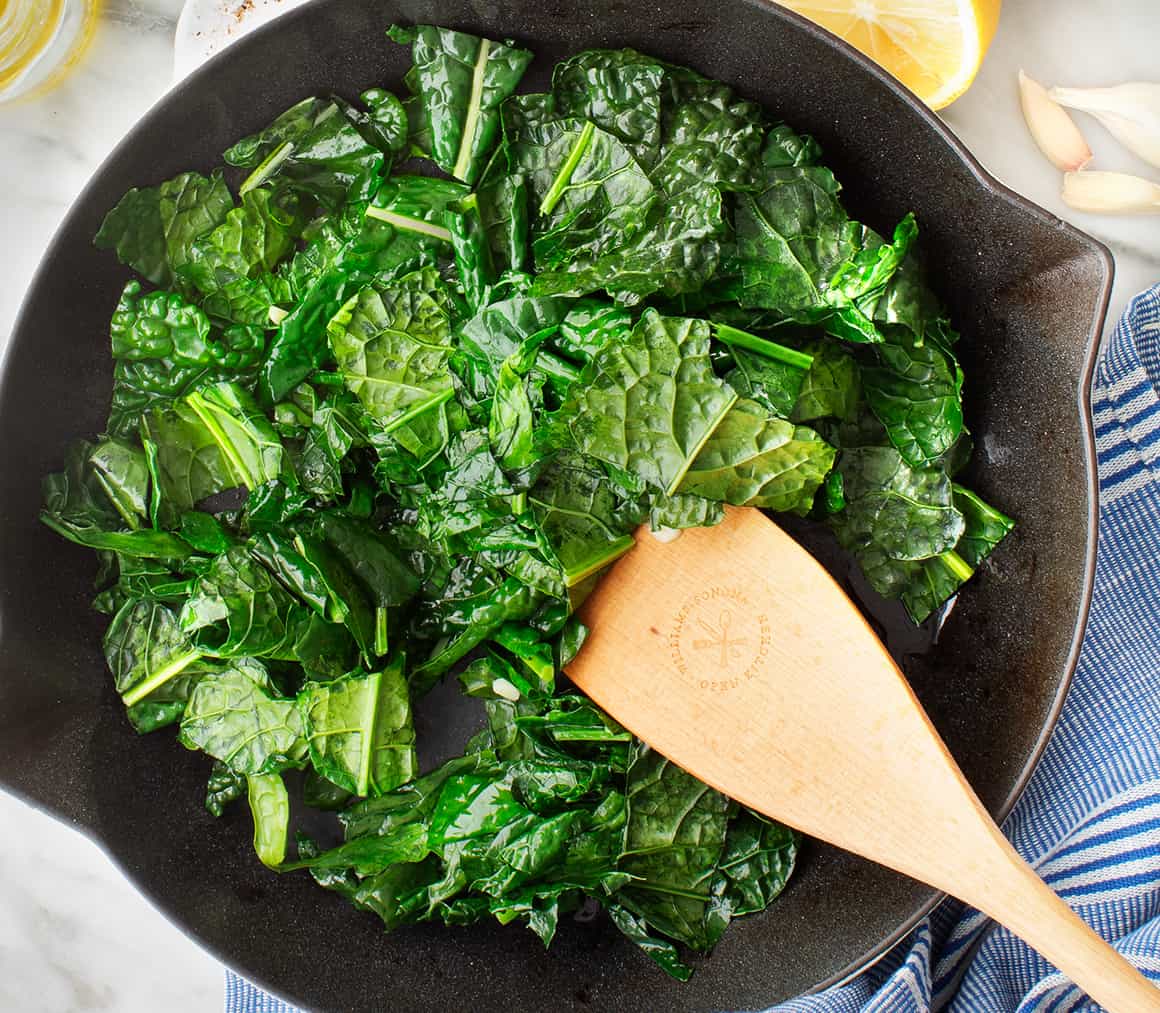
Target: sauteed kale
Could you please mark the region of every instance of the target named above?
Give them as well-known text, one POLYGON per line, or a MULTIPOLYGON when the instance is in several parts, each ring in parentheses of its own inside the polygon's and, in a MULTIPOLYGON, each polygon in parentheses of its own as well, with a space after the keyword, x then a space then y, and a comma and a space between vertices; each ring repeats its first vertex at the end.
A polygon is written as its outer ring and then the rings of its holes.
POLYGON ((598 900, 614 923, 672 976, 689 976, 674 944, 710 950, 734 916, 763 910, 787 883, 798 846, 796 836, 708 788, 647 747, 571 688, 562 674, 586 637, 574 609, 644 521, 661 530, 717 524, 726 503, 800 515, 829 526, 875 588, 922 622, 952 597, 1013 525, 955 480, 970 455, 953 327, 924 281, 909 215, 887 239, 847 216, 818 147, 717 82, 630 50, 583 52, 557 65, 548 94, 514 94, 533 54, 519 47, 426 25, 388 33, 413 53, 406 98, 375 88, 354 101, 308 98, 223 154, 226 167, 128 191, 95 237, 134 271, 112 316, 113 398, 104 435, 77 443, 45 486, 44 523, 98 555, 107 665, 138 732, 176 725, 181 743, 214 759, 205 804, 213 814, 248 796, 260 860, 281 871, 302 869, 393 927, 422 920, 523 922, 549 944, 560 917, 598 900), (421 773, 411 706, 447 675, 480 701, 487 720, 459 757, 421 773), (344 841, 328 850, 300 833, 289 848, 291 792, 307 806, 337 812, 344 841))

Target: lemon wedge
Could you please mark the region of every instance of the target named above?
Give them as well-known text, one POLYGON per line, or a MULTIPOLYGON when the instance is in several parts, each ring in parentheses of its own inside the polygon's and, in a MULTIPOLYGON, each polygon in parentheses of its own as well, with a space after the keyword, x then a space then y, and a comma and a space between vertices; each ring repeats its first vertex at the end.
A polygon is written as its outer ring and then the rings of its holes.
POLYGON ((902 82, 933 109, 944 108, 966 91, 977 73, 998 24, 1001 0, 777 0, 781 5, 798 12, 857 48, 902 82))

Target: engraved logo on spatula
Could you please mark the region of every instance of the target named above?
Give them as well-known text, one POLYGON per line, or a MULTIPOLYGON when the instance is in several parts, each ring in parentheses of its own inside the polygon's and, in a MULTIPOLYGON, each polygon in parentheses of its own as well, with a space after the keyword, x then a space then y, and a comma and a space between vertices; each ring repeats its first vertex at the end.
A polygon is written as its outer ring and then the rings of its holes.
POLYGON ((726 609, 721 612, 718 622, 714 624, 702 619, 698 619, 698 624, 709 637, 692 640, 694 649, 699 651, 718 650, 720 657, 720 665, 724 669, 731 659, 736 659, 742 656, 742 650, 748 642, 748 638, 732 636, 733 614, 730 610, 726 609))
POLYGON ((754 677, 763 665, 769 653, 772 637, 768 616, 760 613, 742 589, 717 585, 690 596, 676 613, 668 638, 670 655, 678 672, 702 689, 720 692, 737 688, 745 681, 754 677))

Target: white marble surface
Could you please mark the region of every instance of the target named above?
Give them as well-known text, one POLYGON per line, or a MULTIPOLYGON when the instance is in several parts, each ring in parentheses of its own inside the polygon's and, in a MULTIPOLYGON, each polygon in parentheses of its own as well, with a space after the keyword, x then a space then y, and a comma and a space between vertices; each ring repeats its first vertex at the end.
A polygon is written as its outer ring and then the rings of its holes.
MULTIPOLYGON (((221 972, 214 962, 148 906, 93 844, 13 799, 0 794, 0 1010, 39 1013, 109 1010, 118 1013, 205 1013, 221 1006, 221 972)), ((1160 218, 1115 219, 1070 213, 1058 200, 1059 176, 1036 152, 1021 123, 1014 81, 1019 66, 1045 82, 1081 85, 1160 78, 1155 41, 1160 38, 1160 4, 1155 0, 1007 0, 995 45, 973 90, 946 112, 946 119, 988 168, 1013 188, 1107 242, 1117 258, 1117 278, 1112 307, 1113 320, 1135 292, 1160 279, 1160 218)), ((173 68, 173 37, 181 0, 107 0, 98 36, 82 66, 52 94, 0 109, 0 253, 4 282, 0 287, 0 343, 8 337, 23 291, 56 224, 99 161, 167 86, 173 68)), ((1147 173, 1148 168, 1123 151, 1093 120, 1081 120, 1096 157, 1095 167, 1147 173)))

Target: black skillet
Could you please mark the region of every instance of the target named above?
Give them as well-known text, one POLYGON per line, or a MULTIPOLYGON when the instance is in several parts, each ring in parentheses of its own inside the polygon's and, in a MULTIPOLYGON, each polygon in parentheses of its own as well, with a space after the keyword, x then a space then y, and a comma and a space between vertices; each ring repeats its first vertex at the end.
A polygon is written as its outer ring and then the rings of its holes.
MULTIPOLYGON (((822 143, 854 214, 884 232, 907 210, 916 211, 933 283, 961 329, 969 425, 978 448, 970 485, 1020 520, 1015 534, 958 601, 932 647, 931 630, 908 634, 898 611, 866 600, 936 725, 992 813, 1004 815, 1026 782, 1060 710, 1088 610, 1095 553, 1095 495, 1088 387, 1111 277, 1107 250, 988 178, 933 114, 856 53, 777 7, 748 0, 683 0, 679 3, 546 0, 319 0, 238 42, 162 100, 105 163, 60 228, 29 293, 4 365, 0 410, 0 786, 48 810, 102 844, 146 895, 193 938, 247 977, 306 1007, 329 1010, 694 1010, 756 1008, 844 976, 872 960, 906 932, 936 901, 930 889, 828 847, 811 844, 789 889, 766 914, 737 922, 687 985, 670 981, 601 918, 564 924, 550 952, 518 927, 415 928, 384 936, 377 920, 316 887, 304 873, 277 877, 255 861, 244 810, 217 822, 200 808, 208 765, 161 734, 136 738, 105 673, 99 647, 103 620, 89 611, 92 558, 37 524, 40 476, 59 467, 66 442, 102 428, 110 390, 107 322, 127 272, 90 242, 103 215, 128 187, 215 165, 223 148, 304 96, 332 90, 348 97, 373 84, 399 89, 409 55, 383 38, 391 21, 436 23, 525 43, 538 54, 528 85, 542 88, 555 60, 587 46, 634 46, 724 80, 822 143)), ((458 712, 420 731, 445 746, 472 718, 458 712)), ((830 555, 829 565, 848 578, 847 562, 830 555)))

